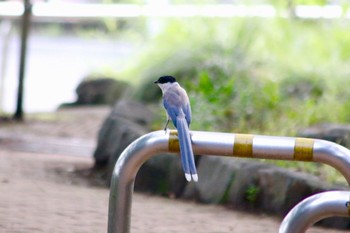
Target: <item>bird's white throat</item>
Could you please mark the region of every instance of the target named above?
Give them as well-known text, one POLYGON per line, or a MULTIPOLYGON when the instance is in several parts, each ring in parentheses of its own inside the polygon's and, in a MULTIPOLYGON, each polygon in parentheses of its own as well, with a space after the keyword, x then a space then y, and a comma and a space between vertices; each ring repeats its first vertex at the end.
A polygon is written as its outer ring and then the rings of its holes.
POLYGON ((171 87, 179 86, 180 85, 176 82, 172 83, 164 83, 162 84, 158 83, 158 85, 161 89, 163 93, 165 92, 171 87))

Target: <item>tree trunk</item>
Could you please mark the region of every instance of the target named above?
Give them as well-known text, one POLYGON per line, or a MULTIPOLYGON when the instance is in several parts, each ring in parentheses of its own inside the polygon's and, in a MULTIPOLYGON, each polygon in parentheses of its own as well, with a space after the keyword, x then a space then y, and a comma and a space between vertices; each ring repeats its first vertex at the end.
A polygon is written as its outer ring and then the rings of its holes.
POLYGON ((24 0, 24 12, 22 18, 21 44, 20 55, 19 76, 18 85, 17 98, 17 102, 16 111, 14 115, 14 119, 22 121, 24 117, 23 108, 24 86, 25 67, 26 63, 26 56, 28 37, 30 25, 31 15, 31 10, 32 4, 31 6, 30 0, 24 0))

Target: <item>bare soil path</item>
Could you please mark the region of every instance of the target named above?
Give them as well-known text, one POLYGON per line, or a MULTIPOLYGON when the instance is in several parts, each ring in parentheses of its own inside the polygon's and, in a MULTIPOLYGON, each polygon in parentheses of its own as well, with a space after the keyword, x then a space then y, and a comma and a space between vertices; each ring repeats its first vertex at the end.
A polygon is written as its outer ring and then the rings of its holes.
MULTIPOLYGON (((48 119, 34 120, 30 119, 24 124, 12 124, 0 125, 0 232, 10 233, 107 233, 108 198, 110 190, 92 184, 88 177, 87 169, 92 166, 93 160, 90 154, 94 146, 94 142, 99 126, 108 112, 108 109, 78 109, 65 110, 48 119), (73 153, 59 147, 74 147, 73 153), (77 143, 72 146, 72 139, 77 143), (55 141, 61 142, 58 147, 55 141)), ((132 232, 153 233, 171 232, 175 233, 198 232, 216 233, 237 232, 249 233, 264 232, 278 232, 280 219, 264 215, 257 215, 230 210, 220 206, 203 205, 184 201, 146 195, 138 193, 134 195, 131 224, 132 232)), ((317 233, 328 232, 326 233, 346 232, 319 228, 312 228, 308 232, 317 233)))

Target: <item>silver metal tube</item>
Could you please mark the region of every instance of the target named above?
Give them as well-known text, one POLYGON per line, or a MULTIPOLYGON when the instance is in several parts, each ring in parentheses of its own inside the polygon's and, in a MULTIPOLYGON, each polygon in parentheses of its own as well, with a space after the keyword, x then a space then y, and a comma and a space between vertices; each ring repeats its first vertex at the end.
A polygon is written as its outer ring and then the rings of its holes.
POLYGON ((350 184, 350 178, 349 155, 349 150, 346 148, 338 144, 327 141, 321 140, 315 140, 313 157, 313 161, 322 163, 327 164, 333 167, 343 174, 342 175, 345 177, 346 181, 347 179, 348 184, 350 184))
MULTIPOLYGON (((194 154, 205 155, 231 156, 234 157, 257 158, 302 161, 310 161, 326 163, 341 172, 350 185, 350 151, 340 145, 326 141, 302 138, 284 137, 265 136, 242 134, 236 134, 209 132, 191 131, 194 154)), ((132 143, 124 150, 117 162, 112 176, 109 205, 108 233, 126 233, 130 232, 130 217, 131 205, 134 181, 137 173, 140 167, 146 160, 155 155, 166 152, 177 153, 179 150, 177 135, 177 131, 171 131, 166 134, 162 131, 156 131, 143 136, 132 143)))
POLYGON ((110 190, 108 221, 108 232, 112 233, 113 232, 126 233, 130 231, 131 205, 134 182, 137 172, 143 163, 152 156, 164 152, 168 152, 168 138, 163 131, 158 131, 153 133, 147 134, 141 137, 129 145, 121 154, 115 166, 112 176, 110 190))
POLYGON ((350 217, 350 191, 330 191, 328 192, 320 193, 312 196, 304 200, 294 207, 287 215, 282 222, 279 229, 279 233, 303 233, 311 226, 318 221, 325 218, 335 216, 350 217))

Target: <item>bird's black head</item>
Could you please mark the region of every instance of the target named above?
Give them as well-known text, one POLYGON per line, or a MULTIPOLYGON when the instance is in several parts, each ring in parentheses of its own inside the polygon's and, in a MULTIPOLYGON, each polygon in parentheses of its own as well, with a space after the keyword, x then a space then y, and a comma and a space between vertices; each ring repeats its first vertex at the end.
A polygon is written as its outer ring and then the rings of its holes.
POLYGON ((163 76, 161 77, 156 81, 153 83, 160 84, 168 83, 172 83, 176 82, 176 80, 173 76, 163 76))

